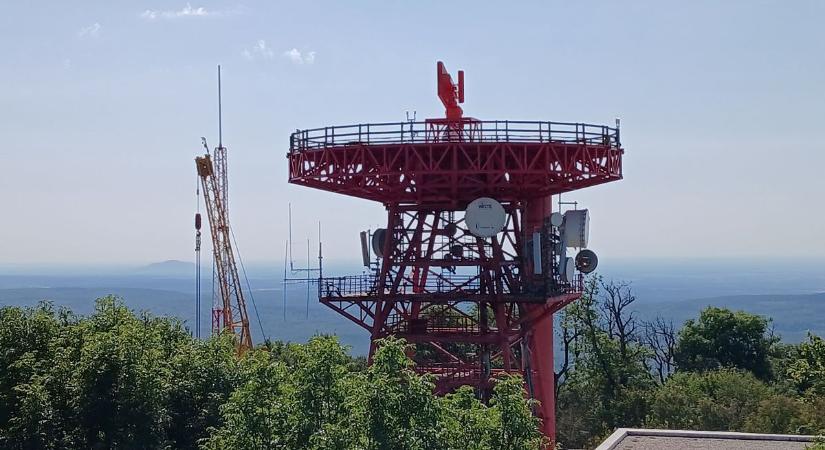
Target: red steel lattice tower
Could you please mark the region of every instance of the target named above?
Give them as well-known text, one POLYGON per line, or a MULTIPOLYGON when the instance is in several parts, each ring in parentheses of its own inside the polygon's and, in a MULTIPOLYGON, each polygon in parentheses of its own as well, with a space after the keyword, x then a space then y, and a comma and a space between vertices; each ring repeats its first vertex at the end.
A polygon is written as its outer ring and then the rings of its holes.
POLYGON ((542 421, 542 433, 555 440, 553 340, 553 314, 582 295, 582 277, 559 268, 558 224, 551 223, 552 195, 622 179, 622 154, 618 129, 601 125, 539 121, 481 121, 463 116, 464 78, 460 70, 456 85, 442 63, 437 64, 438 95, 446 109, 444 118, 396 123, 363 124, 299 130, 291 135, 288 157, 290 183, 381 202, 387 210, 387 227, 373 235, 373 247, 381 257, 370 274, 319 279, 319 301, 370 332, 372 356, 376 340, 393 334, 415 344, 413 358, 419 371, 437 374, 437 390, 442 394, 462 385, 474 385, 481 396, 486 397, 497 373, 522 372, 529 395, 541 402, 535 413, 542 421), (489 237, 472 232, 463 213, 472 201, 491 197, 503 210, 503 224, 489 237))

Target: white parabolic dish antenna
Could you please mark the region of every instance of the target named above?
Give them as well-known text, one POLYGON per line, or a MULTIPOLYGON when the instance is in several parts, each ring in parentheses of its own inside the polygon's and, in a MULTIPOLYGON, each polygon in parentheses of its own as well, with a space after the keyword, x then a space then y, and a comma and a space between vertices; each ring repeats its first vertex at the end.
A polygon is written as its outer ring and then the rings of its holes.
POLYGON ((491 237, 502 231, 506 223, 506 213, 502 205, 494 199, 486 197, 482 197, 472 201, 467 207, 465 211, 465 223, 469 232, 477 237, 486 238, 491 237))

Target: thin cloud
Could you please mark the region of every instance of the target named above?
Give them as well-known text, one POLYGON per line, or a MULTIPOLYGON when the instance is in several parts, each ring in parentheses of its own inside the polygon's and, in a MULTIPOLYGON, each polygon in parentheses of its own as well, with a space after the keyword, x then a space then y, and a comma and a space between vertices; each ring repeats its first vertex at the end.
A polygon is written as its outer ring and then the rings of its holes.
POLYGON ((283 56, 289 59, 292 63, 300 65, 301 64, 313 64, 315 60, 316 52, 314 51, 302 52, 295 48, 291 48, 293 49, 284 52, 283 56))
POLYGON ((221 12, 210 11, 203 7, 192 7, 190 3, 187 3, 186 6, 179 10, 154 10, 146 9, 140 16, 141 18, 149 20, 164 19, 172 19, 190 17, 202 17, 219 15, 221 12))
POLYGON ((80 29, 77 34, 79 38, 98 38, 100 34, 101 26, 98 22, 80 29))
POLYGON ((274 57, 274 51, 267 44, 265 40, 261 39, 256 42, 256 44, 250 49, 244 49, 242 54, 246 59, 251 60, 258 58, 265 59, 270 59, 274 57))

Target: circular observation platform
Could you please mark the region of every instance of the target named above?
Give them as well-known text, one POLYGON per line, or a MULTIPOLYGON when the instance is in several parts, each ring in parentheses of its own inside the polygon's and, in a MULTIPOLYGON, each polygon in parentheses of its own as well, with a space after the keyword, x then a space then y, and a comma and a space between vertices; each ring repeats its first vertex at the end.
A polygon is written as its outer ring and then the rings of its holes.
POLYGON ((591 124, 536 121, 482 121, 466 118, 459 121, 433 119, 422 122, 374 123, 297 130, 290 136, 289 165, 289 182, 296 184, 390 204, 415 204, 461 208, 474 199, 487 195, 503 202, 512 202, 560 193, 622 179, 622 150, 618 128, 591 124))

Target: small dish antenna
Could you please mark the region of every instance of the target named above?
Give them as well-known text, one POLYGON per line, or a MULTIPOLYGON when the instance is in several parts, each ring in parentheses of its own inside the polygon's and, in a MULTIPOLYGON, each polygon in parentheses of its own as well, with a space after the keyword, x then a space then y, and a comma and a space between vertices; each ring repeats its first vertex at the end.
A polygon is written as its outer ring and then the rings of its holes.
POLYGON ((559 227, 563 224, 564 217, 561 213, 555 212, 550 215, 550 224, 554 227, 559 227))
POLYGON ((589 213, 587 209, 581 209, 579 210, 569 210, 564 213, 564 218, 562 228, 562 236, 566 247, 581 248, 586 248, 588 243, 589 233, 589 213))
POLYGON ((584 274, 588 274, 594 271, 598 264, 598 258, 595 252, 588 249, 584 249, 577 254, 575 258, 575 266, 580 272, 584 274))
POLYGON ((475 236, 482 238, 488 238, 493 236, 502 231, 506 223, 506 213, 502 205, 494 199, 486 197, 481 197, 470 202, 465 211, 465 223, 469 232, 475 236))

